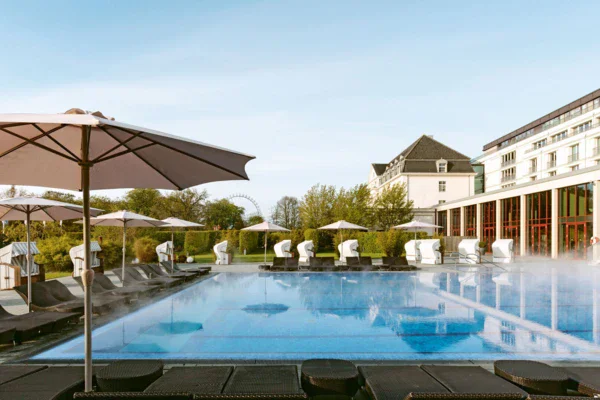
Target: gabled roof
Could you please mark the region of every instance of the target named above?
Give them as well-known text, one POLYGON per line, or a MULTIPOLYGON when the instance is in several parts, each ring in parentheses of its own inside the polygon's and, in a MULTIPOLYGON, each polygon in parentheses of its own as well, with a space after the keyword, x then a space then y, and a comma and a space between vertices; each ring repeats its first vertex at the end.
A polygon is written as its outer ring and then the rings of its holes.
POLYGON ((379 176, 384 173, 387 166, 387 164, 382 164, 374 163, 373 162, 372 167, 375 172, 377 176, 379 176))
POLYGON ((402 168, 401 172, 408 173, 433 173, 437 172, 437 161, 442 159, 447 161, 447 173, 473 173, 474 171, 470 162, 470 158, 459 152, 443 144, 427 135, 423 135, 387 164, 372 164, 378 176, 384 173, 386 169, 397 162, 401 162, 402 168))

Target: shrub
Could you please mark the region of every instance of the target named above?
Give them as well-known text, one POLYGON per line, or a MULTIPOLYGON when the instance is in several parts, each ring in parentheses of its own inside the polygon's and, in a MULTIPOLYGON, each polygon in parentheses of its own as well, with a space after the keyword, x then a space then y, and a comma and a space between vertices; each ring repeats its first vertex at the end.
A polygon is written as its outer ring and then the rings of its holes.
POLYGON ((156 253, 156 248, 160 243, 156 240, 151 238, 143 237, 135 240, 134 246, 134 250, 136 257, 140 263, 144 263, 153 262, 157 261, 158 257, 156 253))
POLYGON ((251 254, 256 253, 259 249, 261 243, 264 247, 264 233, 261 235, 263 240, 259 240, 259 232, 245 231, 241 230, 239 233, 239 245, 240 253, 243 253, 245 249, 247 254, 251 254))
POLYGON ((361 232, 356 236, 359 242, 359 246, 360 252, 367 253, 383 253, 382 249, 378 240, 378 236, 379 236, 378 232, 361 232))
POLYGON ((212 251, 212 249, 216 243, 220 236, 220 231, 189 231, 185 232, 183 249, 186 254, 194 255, 199 254, 204 254, 212 251))
POLYGON ((396 257, 402 255, 404 250, 404 246, 406 239, 405 233, 398 230, 390 229, 389 231, 380 233, 378 236, 378 241, 382 251, 387 255, 385 256, 396 257))
MULTIPOLYGON (((160 243, 171 241, 172 235, 171 231, 161 231, 154 228, 139 228, 136 232, 136 238, 144 237, 148 237, 156 240, 160 243)), ((178 252, 183 251, 185 243, 186 235, 186 231, 176 231, 173 236, 175 251, 178 252)))
MULTIPOLYGON (((101 246, 102 250, 99 254, 99 257, 103 259, 103 264, 104 268, 109 269, 120 267, 122 266, 122 243, 111 241, 102 240, 101 246)), ((132 249, 131 245, 127 245, 126 252, 126 257, 132 258, 132 249)))
POLYGON ((182 254, 177 257, 177 262, 180 263, 185 263, 187 259, 186 255, 182 255, 182 254))
POLYGON ((308 229, 304 231, 304 236, 305 240, 312 240, 314 247, 314 252, 316 253, 320 251, 324 251, 332 246, 332 239, 330 235, 326 232, 315 229, 308 229))
POLYGON ((43 264, 47 272, 56 271, 72 271, 73 265, 69 255, 69 250, 73 247, 77 246, 80 242, 66 235, 58 237, 54 237, 37 241, 36 243, 40 253, 34 257, 34 261, 39 264, 43 264))

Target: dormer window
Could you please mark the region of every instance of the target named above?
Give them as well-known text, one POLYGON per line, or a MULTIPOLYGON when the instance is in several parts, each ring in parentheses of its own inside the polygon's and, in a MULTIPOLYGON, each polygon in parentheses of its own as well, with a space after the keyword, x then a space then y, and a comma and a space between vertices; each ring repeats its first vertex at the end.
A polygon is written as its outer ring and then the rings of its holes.
POLYGON ((436 162, 437 166, 438 173, 447 173, 447 161, 442 159, 441 159, 436 162))

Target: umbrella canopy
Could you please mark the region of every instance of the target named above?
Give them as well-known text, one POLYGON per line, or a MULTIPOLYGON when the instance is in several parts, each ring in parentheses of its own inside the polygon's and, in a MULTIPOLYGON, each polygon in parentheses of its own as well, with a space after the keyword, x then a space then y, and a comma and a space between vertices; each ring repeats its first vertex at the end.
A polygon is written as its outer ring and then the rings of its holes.
MULTIPOLYGON (((334 223, 318 228, 320 230, 340 230, 340 243, 343 243, 343 230, 368 230, 368 228, 364 227, 348 222, 344 220, 341 220, 334 223)), ((342 252, 340 252, 340 259, 342 259, 342 252)), ((343 247, 342 250, 343 252, 343 247)))
POLYGON ((171 243, 172 241, 171 252, 171 261, 172 273, 174 273, 174 232, 174 228, 201 227, 205 225, 188 221, 173 217, 170 217, 161 221, 165 223, 164 227, 171 227, 172 238, 171 243))
POLYGON ((442 228, 442 226, 435 225, 420 221, 414 220, 404 224, 398 225, 393 227, 393 229, 413 230, 415 234, 415 240, 416 238, 416 232, 420 229, 438 228, 442 228))
POLYGON ((286 228, 277 225, 266 221, 243 229, 242 230, 250 231, 265 232, 264 245, 264 263, 267 263, 266 257, 267 249, 267 236, 268 232, 289 232, 290 230, 286 228))
POLYGON ((90 218, 90 226, 104 226, 123 227, 123 233, 122 264, 122 280, 124 283, 125 277, 125 266, 126 244, 126 229, 133 227, 158 227, 167 225, 164 222, 153 218, 127 211, 119 211, 102 215, 96 217, 90 218))
POLYGON ((90 268, 90 190, 126 188, 149 188, 179 190, 205 183, 216 181, 248 179, 244 165, 255 157, 198 142, 165 134, 157 131, 118 122, 97 112, 91 114, 79 109, 72 109, 63 114, 0 114, 0 184, 14 184, 80 190, 83 198, 85 265, 83 276, 85 303, 84 333, 85 363, 85 392, 92 391, 91 328, 91 288, 93 280, 93 272, 90 268))
POLYGON ((351 223, 348 222, 344 220, 341 220, 334 223, 319 228, 317 229, 324 230, 368 230, 368 228, 364 227, 351 223))
MULTIPOLYGON (((18 197, 0 200, 0 220, 6 221, 23 220, 27 226, 27 255, 26 262, 28 293, 27 300, 29 312, 31 310, 31 269, 32 253, 30 235, 30 221, 54 221, 74 219, 79 219, 83 217, 83 208, 82 206, 35 197, 18 197)), ((97 209, 90 209, 90 213, 95 215, 101 211, 97 209)))

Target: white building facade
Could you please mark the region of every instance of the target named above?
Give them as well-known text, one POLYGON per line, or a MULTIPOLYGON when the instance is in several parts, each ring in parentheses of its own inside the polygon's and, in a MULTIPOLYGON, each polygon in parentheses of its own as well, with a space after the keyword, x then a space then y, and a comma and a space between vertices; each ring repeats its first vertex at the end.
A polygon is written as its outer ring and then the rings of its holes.
POLYGON ((489 248, 494 240, 500 238, 514 238, 518 254, 587 259, 591 257, 591 239, 600 235, 598 219, 600 212, 598 185, 600 178, 600 90, 597 90, 484 146, 484 153, 475 160, 484 170, 485 193, 450 201, 437 207, 436 221, 444 227, 445 235, 476 236, 487 243, 489 248))
POLYGON ((427 135, 423 135, 400 154, 387 164, 372 164, 369 176, 368 186, 373 196, 377 196, 386 189, 395 185, 402 184, 406 186, 408 200, 413 200, 415 219, 425 222, 435 223, 436 217, 435 211, 437 206, 446 202, 474 195, 474 181, 475 173, 468 157, 455 151, 427 135))

